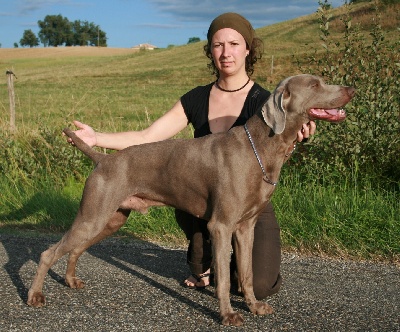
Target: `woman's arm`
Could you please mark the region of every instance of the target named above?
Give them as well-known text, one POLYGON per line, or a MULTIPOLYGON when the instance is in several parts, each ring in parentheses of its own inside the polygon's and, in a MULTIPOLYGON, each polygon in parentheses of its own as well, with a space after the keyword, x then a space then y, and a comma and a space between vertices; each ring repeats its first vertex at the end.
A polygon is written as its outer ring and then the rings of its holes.
MULTIPOLYGON (((180 99, 172 108, 148 127, 140 131, 133 131, 114 133, 108 133, 96 132, 89 126, 78 121, 74 121, 74 123, 79 129, 75 133, 90 146, 95 146, 112 149, 120 150, 132 145, 154 142, 164 140, 172 137, 178 133, 188 125, 188 121, 183 109, 180 99)), ((68 139, 68 142, 73 143, 72 139, 68 139)))

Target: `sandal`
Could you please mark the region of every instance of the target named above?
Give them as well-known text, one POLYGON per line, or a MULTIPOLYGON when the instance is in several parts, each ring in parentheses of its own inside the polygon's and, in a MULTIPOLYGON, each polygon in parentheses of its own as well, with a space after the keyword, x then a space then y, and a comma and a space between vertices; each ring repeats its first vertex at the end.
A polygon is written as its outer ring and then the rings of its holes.
MULTIPOLYGON (((193 273, 193 274, 190 275, 195 279, 197 283, 201 281, 202 281, 203 278, 210 278, 211 277, 211 273, 206 273, 200 274, 198 275, 193 273)), ((192 285, 189 285, 185 282, 188 280, 184 280, 186 281, 183 281, 183 286, 190 289, 202 290, 206 288, 206 287, 210 285, 210 281, 209 280, 209 284, 204 286, 196 286, 196 284, 192 285)))

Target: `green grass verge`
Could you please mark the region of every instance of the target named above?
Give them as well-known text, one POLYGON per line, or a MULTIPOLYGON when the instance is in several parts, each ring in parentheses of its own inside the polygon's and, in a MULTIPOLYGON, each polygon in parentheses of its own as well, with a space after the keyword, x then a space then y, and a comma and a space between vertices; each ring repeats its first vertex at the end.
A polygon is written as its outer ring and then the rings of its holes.
POLYGON ((361 189, 357 183, 351 181, 351 175, 334 184, 327 179, 326 184, 312 180, 302 181, 298 176, 291 174, 285 176, 284 171, 281 184, 274 195, 273 200, 277 216, 283 231, 282 238, 283 246, 297 250, 343 257, 348 256, 364 258, 385 258, 391 260, 399 260, 400 250, 400 221, 399 217, 400 205, 400 199, 398 190, 391 191, 374 186, 372 182, 365 180, 365 184, 361 189))
MULTIPOLYGON (((280 184, 273 197, 273 201, 277 217, 282 229, 282 245, 284 250, 294 250, 306 253, 367 259, 380 259, 399 262, 400 254, 400 224, 399 220, 400 202, 398 192, 389 192, 385 190, 373 190, 372 186, 361 188, 354 186, 346 180, 335 185, 325 186, 312 181, 301 181, 299 177, 288 172, 283 172, 280 184)), ((83 187, 83 183, 69 179, 64 186, 54 187, 52 181, 32 182, 17 182, 2 175, 0 182, 1 199, 0 204, 0 230, 26 230, 58 233, 66 231, 70 226, 77 211, 83 187)), ((130 236, 169 245, 184 246, 186 241, 183 233, 176 224, 172 208, 151 208, 148 214, 144 215, 134 212, 116 235, 122 236, 130 236)))

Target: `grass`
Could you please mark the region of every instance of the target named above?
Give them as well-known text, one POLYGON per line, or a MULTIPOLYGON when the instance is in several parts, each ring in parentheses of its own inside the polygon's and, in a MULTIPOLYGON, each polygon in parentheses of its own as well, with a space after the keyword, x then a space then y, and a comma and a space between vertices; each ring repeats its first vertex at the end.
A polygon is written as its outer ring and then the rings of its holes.
MULTIPOLYGON (((377 259, 398 262, 400 251, 400 227, 398 217, 400 202, 398 193, 384 190, 373 190, 373 186, 367 183, 362 189, 350 183, 351 177, 336 185, 326 185, 310 180, 305 187, 304 181, 294 174, 290 166, 285 166, 280 183, 273 197, 274 208, 282 230, 282 245, 285 250, 324 255, 368 259, 377 259)), ((8 177, 2 177, 0 184, 1 199, 0 230, 27 230, 39 232, 64 232, 70 227, 78 208, 84 182, 69 178, 62 186, 55 186, 50 180, 41 182, 29 181, 22 183, 8 177)), ((119 236, 131 236, 164 244, 183 246, 186 242, 184 235, 175 222, 173 208, 151 208, 147 215, 132 212, 127 222, 118 233, 119 236)))
POLYGON ((283 245, 301 251, 345 257, 351 257, 374 258, 385 257, 391 260, 398 260, 400 251, 400 229, 398 213, 400 206, 399 193, 377 188, 367 180, 361 188, 354 182, 354 174, 344 175, 341 182, 334 184, 328 178, 318 182, 311 179, 304 181, 290 169, 286 169, 280 186, 274 195, 275 209, 283 231, 283 245), (325 181, 330 184, 324 185, 325 181))
MULTIPOLYGON (((8 132, 8 97, 5 81, 0 83, 0 142, 2 146, 0 167, 8 166, 0 175, 0 231, 31 230, 42 232, 64 232, 71 224, 79 205, 84 179, 91 168, 81 155, 65 144, 60 131, 75 119, 91 124, 96 130, 109 131, 136 130, 147 126, 172 106, 183 93, 200 84, 206 84, 214 79, 206 69, 207 61, 200 42, 156 51, 116 52, 92 55, 78 54, 79 48, 61 50, 43 49, 39 57, 38 50, 23 50, 23 56, 3 56, 0 48, 0 68, 13 70, 18 77, 15 81, 17 118, 17 133, 8 132)), ((282 230, 282 242, 284 249, 324 255, 380 259, 399 262, 400 253, 399 188, 389 191, 367 178, 360 184, 355 174, 326 174, 326 178, 316 181, 310 172, 308 177, 300 176, 295 168, 285 165, 281 182, 273 198, 275 208, 282 230)), ((265 55, 254 73, 255 80, 271 90, 281 78, 297 73, 297 69, 290 59, 293 54, 299 55, 319 45, 318 28, 315 16, 312 15, 258 29, 257 33, 265 42, 265 55), (274 55, 274 67, 271 73, 271 59, 274 55)), ((184 246, 185 238, 174 221, 173 210, 169 208, 154 208, 146 215, 133 214, 119 232, 119 236, 133 236, 148 240, 184 246)), ((178 137, 192 137, 192 128, 188 128, 178 137)), ((340 9, 334 12, 337 17, 340 9)))

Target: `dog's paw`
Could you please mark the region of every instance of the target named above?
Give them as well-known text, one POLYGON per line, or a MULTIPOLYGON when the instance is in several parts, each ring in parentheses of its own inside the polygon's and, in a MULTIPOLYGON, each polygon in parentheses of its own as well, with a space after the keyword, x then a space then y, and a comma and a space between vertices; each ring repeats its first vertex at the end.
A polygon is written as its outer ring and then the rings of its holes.
POLYGON ((242 315, 236 312, 232 312, 221 316, 222 318, 222 324, 226 326, 242 326, 244 321, 244 320, 242 315))
POLYGON ((250 306, 249 307, 250 310, 253 314, 260 315, 272 314, 274 312, 272 307, 268 304, 263 302, 256 302, 250 306))
POLYGON ((35 292, 31 294, 28 294, 28 297, 27 304, 30 306, 39 308, 45 305, 45 297, 42 292, 35 292))
POLYGON ((66 285, 73 289, 80 289, 84 288, 85 284, 82 280, 76 277, 68 278, 66 276, 65 281, 66 285))

